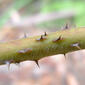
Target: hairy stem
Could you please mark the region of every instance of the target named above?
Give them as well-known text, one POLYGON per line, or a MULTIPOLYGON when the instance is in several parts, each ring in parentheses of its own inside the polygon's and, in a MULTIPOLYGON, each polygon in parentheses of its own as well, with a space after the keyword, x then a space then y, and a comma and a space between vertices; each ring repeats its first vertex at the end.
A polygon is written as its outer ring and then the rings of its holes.
POLYGON ((41 36, 30 37, 18 40, 16 40, 4 43, 0 43, 0 64, 4 64, 6 61, 10 61, 14 63, 16 63, 27 60, 31 60, 35 61, 45 57, 57 54, 66 54, 66 53, 78 50, 83 49, 85 48, 85 30, 84 28, 81 28, 77 29, 73 29, 60 31, 53 33, 47 35, 46 33, 41 36))

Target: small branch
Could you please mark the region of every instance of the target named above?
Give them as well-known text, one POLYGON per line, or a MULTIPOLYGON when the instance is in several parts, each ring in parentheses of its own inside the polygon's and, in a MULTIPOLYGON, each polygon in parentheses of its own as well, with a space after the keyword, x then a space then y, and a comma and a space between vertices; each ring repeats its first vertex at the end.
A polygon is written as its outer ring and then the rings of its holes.
POLYGON ((66 53, 78 50, 81 50, 78 48, 85 49, 85 29, 83 28, 79 28, 81 29, 72 29, 60 31, 50 34, 46 34, 46 33, 41 36, 37 36, 28 38, 20 39, 21 40, 16 40, 9 42, 4 43, 0 43, 0 64, 3 64, 7 62, 8 61, 10 61, 10 63, 19 63, 19 62, 28 60, 37 61, 42 58, 53 55, 58 54, 66 54, 66 53))

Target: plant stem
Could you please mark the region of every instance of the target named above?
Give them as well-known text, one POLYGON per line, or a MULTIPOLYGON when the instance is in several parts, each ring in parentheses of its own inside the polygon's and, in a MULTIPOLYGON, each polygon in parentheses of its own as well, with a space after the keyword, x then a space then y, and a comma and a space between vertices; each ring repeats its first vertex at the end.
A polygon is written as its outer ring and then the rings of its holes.
POLYGON ((7 61, 12 61, 13 63, 17 63, 22 61, 31 60, 33 61, 38 60, 45 57, 58 54, 66 54, 66 53, 82 49, 85 49, 85 30, 84 28, 81 28, 77 29, 69 29, 61 31, 59 31, 46 35, 38 36, 27 38, 22 39, 18 40, 16 40, 4 43, 0 43, 0 64, 4 64, 7 61))

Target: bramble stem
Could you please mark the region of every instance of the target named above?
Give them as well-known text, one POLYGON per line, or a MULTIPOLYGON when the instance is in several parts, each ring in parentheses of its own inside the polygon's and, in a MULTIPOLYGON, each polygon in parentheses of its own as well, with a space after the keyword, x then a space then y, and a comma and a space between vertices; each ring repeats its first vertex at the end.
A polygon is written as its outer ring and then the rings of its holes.
POLYGON ((16 63, 27 60, 34 60, 32 61, 38 60, 45 57, 57 54, 66 54, 66 53, 78 50, 81 50, 78 48, 85 49, 85 30, 84 28, 80 28, 78 29, 72 29, 60 31, 46 35, 45 37, 45 35, 32 37, 28 38, 20 39, 21 40, 16 40, 4 43, 0 43, 0 64, 4 64, 6 61, 10 61, 14 63, 16 63))

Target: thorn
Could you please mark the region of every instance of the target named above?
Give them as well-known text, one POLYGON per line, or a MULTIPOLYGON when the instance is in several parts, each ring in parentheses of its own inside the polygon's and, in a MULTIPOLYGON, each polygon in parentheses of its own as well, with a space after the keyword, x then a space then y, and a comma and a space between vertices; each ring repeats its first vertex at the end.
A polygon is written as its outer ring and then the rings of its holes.
POLYGON ((48 33, 44 32, 44 36, 47 36, 47 34, 48 33))
POLYGON ((64 55, 65 61, 66 59, 67 58, 65 54, 64 55))
POLYGON ((67 60, 68 56, 64 53, 65 64, 66 63, 67 65, 67 60))
POLYGON ((37 40, 37 41, 41 41, 47 38, 43 37, 43 35, 40 35, 42 36, 38 39, 37 40))
POLYGON ((33 51, 32 50, 32 48, 28 48, 24 49, 24 51, 25 53, 33 51))
POLYGON ((41 35, 40 40, 41 40, 45 39, 43 37, 43 35, 41 35))
POLYGON ((33 50, 31 48, 28 48, 20 50, 17 52, 23 54, 26 53, 31 52, 33 50))
POLYGON ((56 39, 52 41, 55 42, 56 42, 63 39, 61 36, 61 35, 56 39))
POLYGON ((57 40, 61 40, 62 39, 61 34, 57 40))
POLYGON ((69 24, 68 23, 66 24, 64 29, 69 29, 69 24))
POLYGON ((79 45, 79 43, 75 43, 70 46, 77 47, 80 51, 81 49, 79 45))
POLYGON ((64 56, 65 60, 67 60, 67 57, 65 53, 64 56))
POLYGON ((17 52, 21 54, 22 52, 22 54, 26 52, 24 50, 20 50, 17 52))
POLYGON ((38 61, 39 60, 35 60, 35 62, 40 69, 40 67, 38 61))

